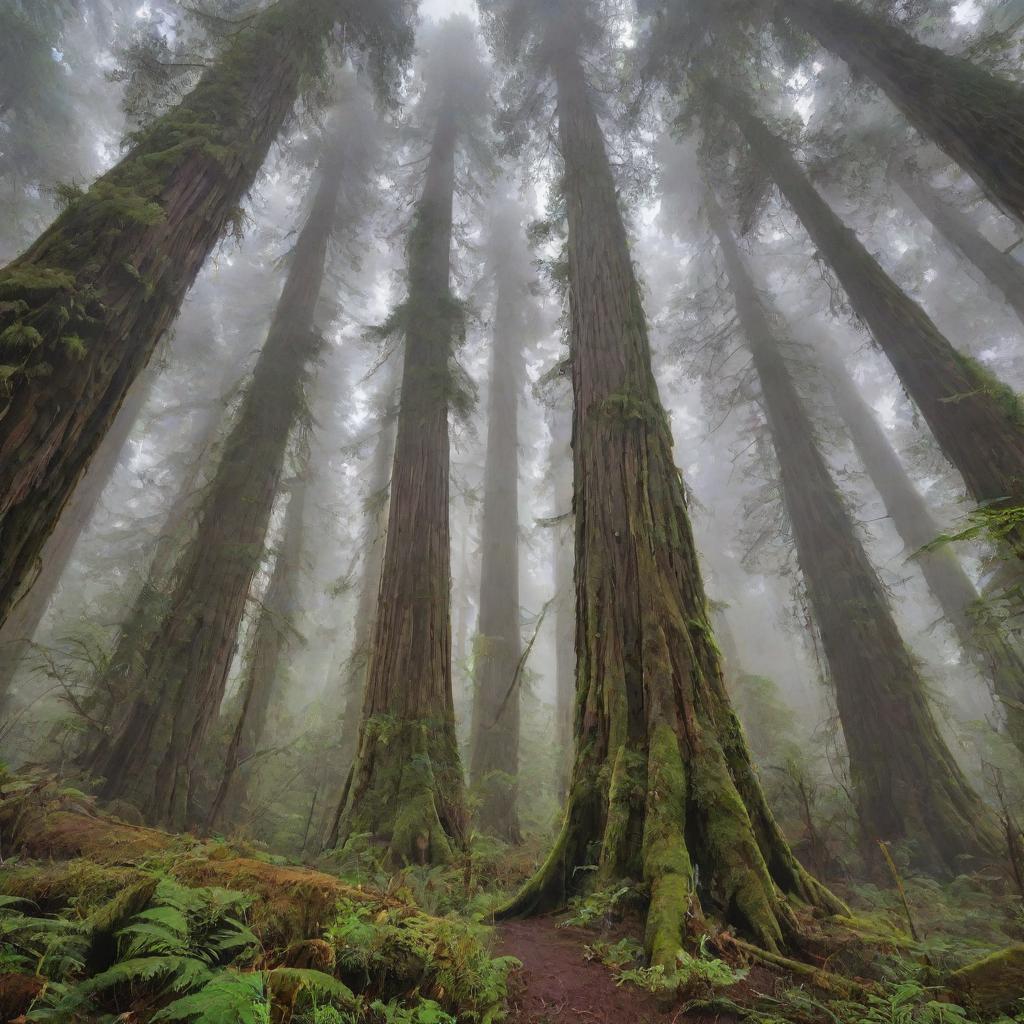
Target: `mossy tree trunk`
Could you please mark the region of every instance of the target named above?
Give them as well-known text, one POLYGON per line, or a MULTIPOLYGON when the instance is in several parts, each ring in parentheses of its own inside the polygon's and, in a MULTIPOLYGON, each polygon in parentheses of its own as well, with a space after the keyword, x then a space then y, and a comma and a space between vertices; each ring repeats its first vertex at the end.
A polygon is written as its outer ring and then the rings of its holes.
POLYGON ((846 745, 859 821, 869 846, 875 840, 908 840, 917 863, 929 869, 955 870, 962 855, 995 856, 999 845, 981 801, 968 784, 938 731, 918 669, 898 630, 883 589, 815 439, 813 427, 792 380, 776 336, 736 244, 724 212, 709 192, 705 200, 724 260, 739 319, 750 350, 780 470, 784 504, 793 532, 800 567, 827 660, 846 745))
POLYGON ((652 372, 647 324, 607 150, 578 51, 579 27, 567 16, 552 16, 545 43, 557 89, 557 117, 567 211, 574 429, 577 640, 576 756, 564 823, 546 863, 501 915, 533 914, 558 907, 590 880, 598 886, 633 878, 651 889, 645 941, 652 963, 671 967, 688 933, 701 930, 703 912, 718 915, 771 950, 793 941, 796 927, 786 896, 837 909, 839 904, 799 866, 768 809, 741 730, 726 694, 679 473, 673 461, 671 433, 652 372))
POLYGON ((298 592, 302 568, 308 466, 303 466, 298 477, 291 483, 282 536, 268 587, 261 603, 241 685, 236 724, 231 734, 224 760, 224 768, 207 816, 207 828, 212 830, 225 816, 225 806, 230 803, 229 820, 240 821, 248 799, 252 766, 251 762, 264 744, 273 698, 280 694, 281 676, 286 667, 283 659, 296 635, 296 620, 299 609, 298 592))
POLYGON ((822 348, 820 357, 837 409, 859 455, 908 553, 918 562, 930 590, 955 633, 963 649, 983 678, 987 679, 1006 716, 1008 736, 1024 755, 1024 662, 1020 652, 986 604, 953 551, 947 546, 925 549, 942 531, 921 494, 915 487, 894 448, 838 357, 822 348))
POLYGON ((198 765, 208 727, 219 711, 252 579, 262 559, 266 533, 290 436, 305 408, 304 388, 309 366, 320 344, 313 322, 345 167, 340 150, 324 160, 311 210, 296 243, 286 280, 249 387, 201 509, 196 530, 176 568, 172 591, 157 631, 141 656, 143 682, 99 772, 105 780, 101 795, 134 802, 150 821, 179 828, 192 819, 192 772, 198 765))
MULTIPOLYGON (((711 93, 741 130, 753 152, 773 178, 844 289, 853 308, 887 356, 908 393, 919 408, 947 459, 960 471, 970 495, 980 504, 995 509, 1024 506, 1024 410, 1015 394, 972 359, 957 352, 924 311, 889 276, 816 191, 785 142, 753 112, 748 97, 712 81, 711 93)), ((1024 529, 1018 527, 1007 539, 1019 557, 1024 558, 1024 529)))
POLYGON ((514 844, 522 841, 517 810, 521 688, 516 676, 521 653, 519 582, 518 408, 523 378, 523 303, 527 300, 506 260, 515 249, 519 224, 501 222, 495 226, 502 234, 496 250, 499 260, 494 268, 497 289, 492 339, 486 460, 481 530, 481 565, 479 622, 474 662, 474 696, 472 714, 470 781, 479 801, 478 820, 481 829, 514 844))
POLYGON ((1019 222, 1024 224, 1024 86, 965 59, 922 44, 900 25, 847 0, 778 0, 781 12, 882 90, 911 123, 926 138, 935 143, 975 179, 993 203, 1019 222))
POLYGON ((229 226, 240 223, 240 206, 304 85, 315 79, 329 34, 344 12, 346 40, 382 55, 405 46, 404 27, 391 0, 340 5, 331 0, 278 0, 238 29, 223 55, 179 105, 139 133, 126 157, 69 206, 25 253, 0 272, 0 604, 2 622, 75 486, 114 419, 133 380, 147 363, 157 342, 175 318, 185 294, 211 250, 229 226))
POLYGON ((897 163, 890 168, 890 176, 947 243, 973 264, 999 293, 1024 323, 1024 265, 989 241, 964 213, 946 200, 911 167, 897 163))
MULTIPOLYGON (((574 529, 559 522, 555 528, 553 537, 555 590, 555 653, 556 689, 555 734, 557 766, 556 792, 560 801, 564 802, 568 796, 573 757, 573 725, 576 690, 574 572, 574 529)), ((571 415, 558 408, 553 416, 551 469, 554 479, 555 517, 567 516, 572 524, 572 488, 571 415)))
POLYGON ((409 287, 405 323, 405 351, 385 550, 356 759, 345 786, 330 841, 333 846, 354 834, 371 834, 395 863, 437 863, 447 861, 465 842, 466 820, 463 779, 455 729, 451 656, 449 488, 450 439, 448 425, 451 359, 460 313, 450 289, 450 273, 458 118, 447 93, 441 100, 422 191, 408 242, 409 287))
POLYGON ((0 716, 4 712, 11 686, 26 652, 26 646, 33 638, 70 562, 76 543, 91 520, 103 493, 118 465, 128 439, 151 389, 153 377, 148 373, 137 378, 81 481, 75 489, 61 514, 54 530, 46 540, 38 555, 38 571, 27 584, 5 621, 0 626, 0 716))

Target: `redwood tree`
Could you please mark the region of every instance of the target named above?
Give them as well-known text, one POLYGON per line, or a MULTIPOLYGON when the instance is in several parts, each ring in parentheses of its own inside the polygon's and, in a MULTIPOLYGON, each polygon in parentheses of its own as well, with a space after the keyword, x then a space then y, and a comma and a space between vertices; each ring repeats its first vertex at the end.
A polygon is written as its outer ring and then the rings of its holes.
POLYGON ((127 441, 151 388, 153 378, 147 373, 136 380, 87 471, 62 512, 55 528, 38 554, 39 569, 6 619, 0 625, 0 714, 4 712, 12 683, 24 656, 26 646, 33 638, 69 563, 77 541, 91 520, 106 486, 114 475, 127 441))
POLYGON ((479 623, 474 662, 474 692, 470 768, 470 780, 480 802, 478 817, 481 828, 513 844, 521 841, 517 807, 521 687, 517 676, 521 652, 519 577, 518 409, 524 374, 523 358, 530 269, 519 206, 510 200, 497 200, 493 210, 488 250, 488 271, 494 275, 495 297, 492 332, 486 460, 481 528, 481 569, 479 623))
POLYGON ((989 685, 1006 716, 1008 736, 1024 755, 1024 660, 1017 645, 1007 636, 1001 623, 988 607, 954 552, 947 546, 929 547, 942 531, 929 506, 915 486, 874 415, 839 358, 822 345, 818 354, 839 414, 899 536, 920 566, 932 595, 955 632, 963 650, 989 685))
POLYGON ((408 298, 396 316, 404 329, 405 351, 385 550, 356 760, 343 791, 331 843, 343 842, 352 834, 371 834, 394 862, 439 863, 448 859, 466 842, 464 788, 454 722, 451 657, 449 491, 449 411, 455 383, 452 364, 454 344, 461 327, 462 309, 451 291, 451 255, 458 146, 470 141, 486 108, 488 83, 478 59, 475 33, 467 19, 452 18, 441 27, 429 46, 424 75, 425 90, 419 113, 433 127, 424 180, 407 242, 408 298))
POLYGON ((561 517, 566 516, 572 522, 572 489, 571 412, 557 407, 552 413, 552 442, 550 471, 554 480, 555 515, 557 519, 553 540, 555 571, 555 643, 556 709, 555 735, 557 764, 556 793, 563 802, 568 796, 573 756, 573 726, 576 690, 574 576, 574 531, 570 525, 561 525, 561 517))
MULTIPOLYGON (((284 667, 283 659, 295 634, 298 590, 302 567, 308 465, 302 465, 296 478, 291 482, 281 541, 276 555, 269 585, 260 605, 241 683, 236 722, 228 743, 223 770, 207 818, 207 828, 213 828, 225 814, 225 803, 230 796, 232 817, 237 820, 246 803, 251 767, 249 763, 262 746, 267 729, 272 701, 284 667)), ((303 462, 309 461, 304 452, 300 457, 303 462)))
POLYGON ((601 39, 593 13, 605 13, 597 3, 494 2, 485 4, 498 43, 554 79, 568 234, 576 549, 577 654, 576 753, 564 824, 546 863, 501 915, 536 913, 561 906, 590 879, 607 884, 620 879, 643 880, 650 888, 646 943, 652 963, 671 967, 687 934, 701 930, 704 912, 726 919, 767 948, 777 949, 793 941, 796 925, 787 896, 838 910, 839 902, 807 875, 797 862, 768 809, 744 739, 726 693, 679 473, 673 461, 671 433, 653 374, 646 321, 613 172, 584 65, 585 49, 601 39))
MULTIPOLYGON (((922 309, 893 280, 814 188, 786 142, 755 113, 747 96, 720 81, 707 80, 709 92, 718 105, 739 128, 755 158, 776 183, 844 289, 855 312, 864 321, 927 422, 944 454, 962 473, 968 492, 978 503, 994 510, 1024 506, 1024 408, 1015 394, 974 360, 959 353, 922 309)), ((1024 527, 1018 526, 1007 536, 1018 556, 1024 558, 1024 527)))
POLYGON ((965 59, 921 43, 896 22, 849 0, 777 0, 779 12, 879 87, 923 136, 931 140, 974 177, 993 203, 1024 224, 1024 86, 965 59))
POLYGON ((404 0, 360 0, 342 5, 333 0, 277 0, 236 30, 224 52, 185 99, 136 135, 131 149, 117 165, 76 198, 28 250, 0 272, 0 619, 5 618, 40 550, 135 379, 173 319, 205 259, 229 226, 240 222, 240 206, 302 89, 318 76, 328 36, 340 21, 349 47, 369 52, 381 73, 403 54, 410 43, 404 0))
POLYGON ((713 230, 718 239, 739 320, 752 357, 781 475, 783 499, 796 544, 798 560, 829 667, 847 751, 858 817, 866 840, 910 840, 912 855, 920 866, 955 872, 963 855, 994 856, 1000 845, 979 798, 967 783, 938 730, 919 671, 895 624, 884 590, 864 550, 816 440, 813 426, 799 397, 772 326, 739 251, 725 215, 710 192, 705 199, 713 230))
POLYGON ((918 169, 905 163, 895 162, 889 168, 889 175, 945 240, 977 268, 1024 322, 1024 265, 990 241, 970 220, 963 212, 955 207, 924 179, 918 169))
POLYGON ((136 804, 149 820, 179 828, 192 818, 193 770, 198 766, 205 736, 219 710, 253 576, 261 561, 265 536, 289 439, 305 407, 304 383, 319 345, 315 314, 343 181, 350 176, 358 188, 370 174, 366 147, 354 144, 348 132, 365 136, 367 127, 356 106, 337 118, 329 152, 321 162, 315 193, 292 255, 286 280, 248 390, 201 509, 196 530, 176 569, 173 588, 160 626, 142 655, 142 683, 98 773, 105 779, 101 792, 105 798, 124 798, 136 804))

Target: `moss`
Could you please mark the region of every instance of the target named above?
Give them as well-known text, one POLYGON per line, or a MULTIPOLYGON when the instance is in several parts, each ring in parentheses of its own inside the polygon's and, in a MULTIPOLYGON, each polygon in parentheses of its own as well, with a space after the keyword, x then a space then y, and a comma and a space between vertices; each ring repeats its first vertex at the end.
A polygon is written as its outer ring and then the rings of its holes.
POLYGON ((951 974, 949 981, 954 991, 961 994, 979 1009, 987 1013, 1010 1010, 1018 1004, 1024 991, 1024 944, 1016 944, 961 968, 951 974))
POLYGON ((42 293, 74 289, 75 277, 73 273, 56 268, 43 266, 31 263, 13 264, 4 269, 0 281, 0 297, 15 297, 21 293, 42 293))
MULTIPOLYGON (((1003 414, 1015 425, 1019 427, 1024 426, 1024 402, 1018 394, 981 363, 971 356, 955 351, 954 353, 956 360, 975 385, 976 389, 992 398, 1003 414)), ((949 401, 961 400, 967 396, 956 396, 949 401)))
POLYGON ((783 939, 778 917, 779 905, 766 863, 755 839, 750 818, 729 772, 723 751, 706 730, 703 754, 692 764, 694 797, 700 810, 708 860, 722 904, 729 916, 736 918, 769 950, 778 951, 783 939))
POLYGON ((0 335, 0 345, 10 349, 32 350, 42 344, 44 339, 38 330, 19 321, 8 326, 0 335))
POLYGON ((635 808, 642 800, 645 789, 645 765, 643 755, 623 744, 618 749, 612 768, 608 790, 608 812, 603 838, 600 859, 600 871, 603 882, 634 874, 629 841, 629 826, 635 808))
POLYGON ((685 810, 687 787, 686 774, 676 735, 667 724, 659 723, 654 729, 649 745, 647 775, 647 809, 643 845, 644 877, 652 889, 645 934, 645 945, 652 965, 669 968, 675 965, 677 952, 682 946, 688 915, 698 912, 691 859, 685 841, 685 810))
POLYGON ((133 867, 110 867, 82 859, 46 864, 28 864, 6 868, 0 875, 0 892, 27 900, 44 912, 55 912, 74 906, 79 915, 86 917, 108 905, 120 893, 128 891, 145 879, 144 873, 133 867))

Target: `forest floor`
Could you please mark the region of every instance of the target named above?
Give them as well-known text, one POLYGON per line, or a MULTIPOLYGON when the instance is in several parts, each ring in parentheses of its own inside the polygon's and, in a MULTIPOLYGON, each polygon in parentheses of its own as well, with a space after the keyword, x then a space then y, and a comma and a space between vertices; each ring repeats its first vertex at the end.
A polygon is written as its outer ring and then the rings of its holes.
POLYGON ((726 931, 686 955, 670 978, 643 966, 642 911, 627 887, 589 894, 560 915, 485 927, 493 908, 527 876, 544 847, 512 849, 484 843, 464 866, 375 871, 334 856, 309 866, 270 852, 249 840, 172 835, 105 815, 90 797, 50 779, 6 778, 0 786, 0 1023, 127 1024, 180 1020, 200 1024, 530 1024, 885 1024, 1024 1024, 1024 952, 1015 901, 994 898, 993 879, 963 877, 944 885, 916 878, 907 881, 922 942, 905 935, 891 891, 863 884, 845 894, 858 908, 856 918, 806 922, 819 943, 801 972, 767 966, 737 949, 726 931), (956 991, 956 968, 987 956, 995 969, 956 991), (969 1015, 957 1004, 962 994, 985 1009, 969 1015))
POLYGON ((515 956, 523 966, 513 976, 510 997, 510 1024, 643 1024, 650 1021, 673 1018, 653 995, 617 985, 613 974, 600 962, 586 957, 585 947, 594 937, 581 929, 560 928, 554 918, 544 917, 506 923, 498 927, 497 950, 503 955, 515 956))

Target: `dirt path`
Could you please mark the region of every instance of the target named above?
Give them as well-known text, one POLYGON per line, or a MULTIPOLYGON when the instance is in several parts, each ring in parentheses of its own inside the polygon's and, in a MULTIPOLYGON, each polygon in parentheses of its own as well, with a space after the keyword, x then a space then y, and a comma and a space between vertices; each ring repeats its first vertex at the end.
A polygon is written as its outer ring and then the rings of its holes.
POLYGON ((633 987, 618 987, 611 972, 599 962, 585 960, 583 946, 594 939, 593 933, 557 927, 550 917, 504 923, 498 928, 500 954, 516 956, 524 964, 513 986, 512 1011, 508 1024, 684 1024, 711 1024, 716 1018, 697 1015, 685 1015, 677 1008, 662 1005, 652 996, 633 987))

